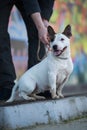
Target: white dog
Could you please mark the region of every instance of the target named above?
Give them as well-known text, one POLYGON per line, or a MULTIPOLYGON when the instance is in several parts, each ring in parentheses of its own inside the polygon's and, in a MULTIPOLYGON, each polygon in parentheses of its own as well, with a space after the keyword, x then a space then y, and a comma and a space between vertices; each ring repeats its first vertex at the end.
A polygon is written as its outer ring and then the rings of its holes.
POLYGON ((63 97, 62 93, 62 89, 67 81, 73 69, 73 65, 70 53, 70 38, 72 34, 71 33, 71 27, 69 24, 64 30, 64 32, 59 34, 55 34, 54 30, 49 25, 48 30, 49 36, 51 40, 50 44, 51 50, 48 54, 46 58, 36 65, 24 73, 17 83, 15 85, 13 88, 12 93, 10 99, 6 102, 11 102, 15 100, 16 98, 16 93, 18 93, 18 96, 23 98, 26 100, 44 99, 46 97, 35 95, 37 94, 44 91, 49 90, 51 94, 53 100, 55 98, 63 97))

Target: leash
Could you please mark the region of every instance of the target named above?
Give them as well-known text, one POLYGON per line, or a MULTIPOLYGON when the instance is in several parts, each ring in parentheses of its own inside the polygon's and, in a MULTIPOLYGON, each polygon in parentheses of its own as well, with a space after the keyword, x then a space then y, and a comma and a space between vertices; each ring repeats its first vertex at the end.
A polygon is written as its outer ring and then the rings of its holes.
MULTIPOLYGON (((47 57, 48 52, 51 51, 50 46, 46 45, 47 50, 48 48, 47 52, 45 48, 45 52, 45 53, 43 57, 41 59, 39 56, 40 49, 40 45, 41 43, 39 38, 38 42, 38 46, 37 53, 37 57, 38 61, 42 61, 43 59, 47 57)), ((45 47, 45 45, 43 46, 45 47)))

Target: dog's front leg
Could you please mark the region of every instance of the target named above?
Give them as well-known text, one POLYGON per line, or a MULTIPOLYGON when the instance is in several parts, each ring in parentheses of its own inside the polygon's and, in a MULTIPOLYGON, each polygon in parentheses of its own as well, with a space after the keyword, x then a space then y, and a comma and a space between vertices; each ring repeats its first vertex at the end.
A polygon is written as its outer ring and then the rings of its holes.
POLYGON ((53 99, 59 99, 59 95, 56 94, 56 88, 54 87, 55 88, 51 88, 50 91, 52 98, 53 99))
POLYGON ((49 73, 49 77, 48 75, 49 79, 48 77, 49 80, 50 92, 53 99, 58 98, 60 97, 56 94, 56 75, 54 73, 50 72, 49 73))
POLYGON ((57 91, 57 95, 62 98, 64 98, 64 95, 62 94, 62 90, 68 80, 69 76, 65 78, 62 83, 58 86, 57 91))

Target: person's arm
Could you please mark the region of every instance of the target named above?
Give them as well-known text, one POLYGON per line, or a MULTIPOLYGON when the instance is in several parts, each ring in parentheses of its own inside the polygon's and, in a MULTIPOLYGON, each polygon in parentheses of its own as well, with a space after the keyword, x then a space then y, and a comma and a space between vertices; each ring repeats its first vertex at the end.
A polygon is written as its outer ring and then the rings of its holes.
POLYGON ((38 0, 39 2, 40 7, 41 11, 41 15, 43 22, 46 28, 47 27, 49 26, 49 20, 52 14, 53 10, 54 2, 56 0, 38 0))
MULTIPOLYGON (((41 11, 41 16, 44 24, 46 28, 50 25, 49 22, 49 20, 52 14, 53 10, 54 2, 56 0, 38 0, 41 11)), ((49 38, 48 37, 48 39, 49 39, 49 38)))
POLYGON ((39 2, 39 4, 40 6, 42 19, 45 19, 49 21, 50 18, 52 14, 53 10, 54 2, 56 0, 38 0, 39 2))
POLYGON ((26 14, 29 15, 30 15, 37 12, 41 12, 39 5, 38 0, 22 0, 26 14))
POLYGON ((38 35, 40 40, 41 41, 45 44, 49 44, 47 36, 48 36, 47 27, 46 28, 42 20, 40 13, 36 12, 38 13, 33 13, 31 16, 35 24, 38 31, 38 35))
POLYGON ((38 1, 39 0, 22 0, 23 2, 26 13, 29 17, 30 15, 33 20, 35 24, 38 31, 38 36, 41 42, 45 44, 48 44, 47 33, 47 29, 44 24, 41 17, 41 12, 40 7, 38 1))

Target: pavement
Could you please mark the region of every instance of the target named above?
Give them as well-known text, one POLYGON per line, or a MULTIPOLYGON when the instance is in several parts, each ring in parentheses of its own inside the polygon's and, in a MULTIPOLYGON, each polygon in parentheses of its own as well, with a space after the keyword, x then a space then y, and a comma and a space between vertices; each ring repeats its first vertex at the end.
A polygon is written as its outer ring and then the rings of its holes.
POLYGON ((45 124, 53 124, 53 123, 57 124, 61 123, 65 121, 71 120, 84 115, 87 114, 87 87, 86 85, 82 85, 80 86, 68 86, 64 88, 63 93, 65 97, 65 98, 57 100, 53 100, 49 99, 41 101, 40 100, 34 101, 20 101, 11 103, 7 103, 1 102, 0 105, 0 130, 4 129, 2 130, 11 130, 16 129, 29 127, 34 126, 34 127, 38 125, 45 124))
POLYGON ((22 130, 87 130, 87 117, 82 118, 78 119, 72 121, 64 122, 56 124, 40 125, 39 126, 37 125, 36 127, 32 127, 24 129, 22 130))

